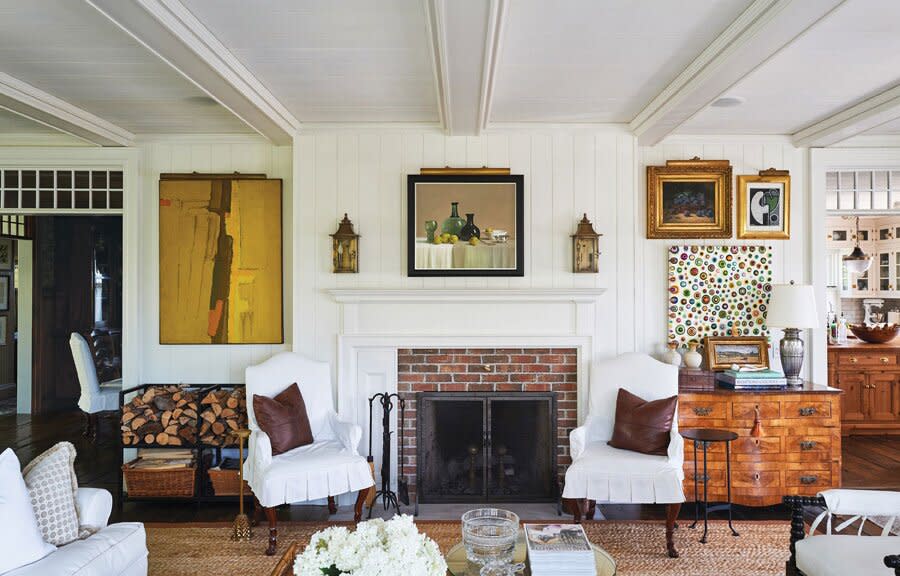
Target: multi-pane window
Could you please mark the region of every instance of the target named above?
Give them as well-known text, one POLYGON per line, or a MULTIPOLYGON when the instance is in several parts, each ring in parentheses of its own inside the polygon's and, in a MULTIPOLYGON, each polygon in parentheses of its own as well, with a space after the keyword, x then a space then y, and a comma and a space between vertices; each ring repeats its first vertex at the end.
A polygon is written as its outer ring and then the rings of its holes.
POLYGON ((857 170, 853 171, 832 171, 826 173, 826 210, 887 210, 900 208, 900 170, 857 170))
POLYGON ((103 170, 35 170, 1 169, 0 174, 0 210, 24 210, 38 212, 45 210, 62 211, 95 210, 121 211, 123 207, 123 171, 103 170))

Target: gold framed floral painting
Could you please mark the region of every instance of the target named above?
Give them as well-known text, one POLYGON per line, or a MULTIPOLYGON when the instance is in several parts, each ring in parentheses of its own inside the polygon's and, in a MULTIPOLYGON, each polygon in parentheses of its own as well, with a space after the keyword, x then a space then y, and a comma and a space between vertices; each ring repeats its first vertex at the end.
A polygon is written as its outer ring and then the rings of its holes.
POLYGON ((737 212, 738 224, 737 237, 743 239, 790 239, 790 176, 788 171, 770 169, 762 171, 757 175, 740 175, 736 178, 738 183, 737 212))
POLYGON ((732 234, 731 199, 732 193, 732 168, 728 160, 702 160, 696 158, 686 161, 667 161, 666 166, 647 166, 647 192, 648 200, 647 223, 647 238, 656 239, 699 238, 730 238, 732 234))

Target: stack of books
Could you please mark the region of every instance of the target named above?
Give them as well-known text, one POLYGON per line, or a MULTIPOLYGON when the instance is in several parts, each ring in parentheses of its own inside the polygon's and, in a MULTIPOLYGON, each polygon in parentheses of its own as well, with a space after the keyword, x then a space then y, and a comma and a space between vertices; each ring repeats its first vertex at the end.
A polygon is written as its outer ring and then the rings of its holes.
POLYGON ((525 524, 525 531, 528 559, 532 576, 557 576, 563 572, 568 576, 596 576, 596 563, 593 549, 582 527, 575 524, 525 524))
POLYGON ((761 389, 781 389, 787 387, 787 380, 783 374, 769 369, 759 370, 750 370, 730 369, 718 374, 717 379, 719 383, 722 387, 738 390, 761 389))

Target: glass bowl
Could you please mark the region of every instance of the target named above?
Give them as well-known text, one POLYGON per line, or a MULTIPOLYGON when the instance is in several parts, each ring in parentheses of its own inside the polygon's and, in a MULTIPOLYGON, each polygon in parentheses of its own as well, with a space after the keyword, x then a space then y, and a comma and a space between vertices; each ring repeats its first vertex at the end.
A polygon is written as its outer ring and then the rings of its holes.
POLYGON ((496 567, 511 564, 519 529, 519 518, 514 512, 493 508, 482 508, 466 512, 462 517, 462 538, 466 551, 468 562, 484 567, 496 567))

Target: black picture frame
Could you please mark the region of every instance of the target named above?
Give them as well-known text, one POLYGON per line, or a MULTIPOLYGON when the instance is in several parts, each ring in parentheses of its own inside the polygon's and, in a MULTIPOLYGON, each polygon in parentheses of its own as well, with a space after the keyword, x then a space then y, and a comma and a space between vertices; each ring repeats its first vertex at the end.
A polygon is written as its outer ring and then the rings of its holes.
MULTIPOLYGON (((525 241, 524 212, 524 176, 512 174, 507 175, 487 174, 466 175, 452 174, 410 174, 407 178, 407 276, 413 277, 524 277, 525 241), (416 269, 416 186, 422 183, 445 183, 468 184, 501 183, 515 184, 515 213, 516 233, 513 240, 515 247, 515 267, 498 269, 486 268, 460 268, 416 269)), ((448 197, 448 206, 451 201, 448 197)))

